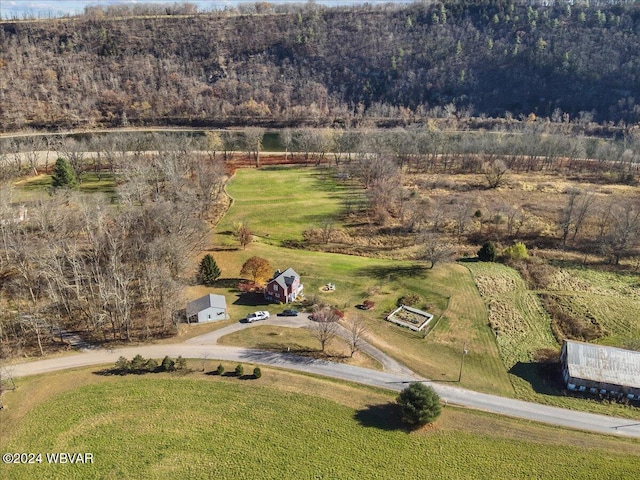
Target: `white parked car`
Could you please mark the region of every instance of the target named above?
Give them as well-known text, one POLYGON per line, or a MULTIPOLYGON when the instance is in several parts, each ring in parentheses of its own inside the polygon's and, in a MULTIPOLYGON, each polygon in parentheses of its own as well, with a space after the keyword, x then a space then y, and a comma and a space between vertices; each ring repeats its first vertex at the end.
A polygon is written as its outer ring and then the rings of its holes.
POLYGON ((268 319, 270 315, 268 311, 257 311, 247 315, 246 320, 247 323, 251 323, 256 321, 268 319))

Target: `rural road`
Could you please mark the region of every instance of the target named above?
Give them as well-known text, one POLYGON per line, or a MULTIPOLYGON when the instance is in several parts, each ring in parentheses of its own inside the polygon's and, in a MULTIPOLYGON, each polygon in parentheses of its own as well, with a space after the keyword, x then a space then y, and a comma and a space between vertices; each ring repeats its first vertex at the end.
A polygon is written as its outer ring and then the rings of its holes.
MULTIPOLYGON (((312 328, 315 323, 309 319, 309 314, 305 313, 299 313, 298 317, 284 317, 272 316, 267 320, 255 322, 250 324, 237 322, 228 326, 187 340, 183 343, 189 344, 204 345, 213 345, 217 344, 218 339, 226 335, 248 328, 260 325, 270 325, 294 328, 312 328)), ((411 376, 415 375, 412 371, 383 352, 362 339, 361 340, 360 351, 365 353, 380 363, 384 371, 411 376)), ((337 334, 344 339, 348 339, 350 334, 346 328, 339 326, 337 334)))
POLYGON ((52 372, 73 368, 104 364, 113 364, 121 356, 131 358, 137 354, 150 358, 161 358, 165 356, 210 359, 258 364, 300 371, 393 390, 400 391, 413 381, 423 381, 431 385, 447 403, 533 421, 575 429, 621 436, 640 438, 640 422, 631 420, 574 411, 516 400, 472 391, 428 381, 413 375, 374 370, 284 353, 197 343, 193 341, 189 343, 131 347, 113 350, 97 350, 85 351, 76 355, 14 365, 4 368, 16 378, 25 376, 52 372))

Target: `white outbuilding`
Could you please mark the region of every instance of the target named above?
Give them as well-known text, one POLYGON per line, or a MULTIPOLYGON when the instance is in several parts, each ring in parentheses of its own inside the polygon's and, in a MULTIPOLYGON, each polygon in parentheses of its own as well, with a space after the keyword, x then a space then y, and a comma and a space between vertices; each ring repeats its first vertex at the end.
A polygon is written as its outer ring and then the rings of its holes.
POLYGON ((217 321, 221 320, 225 320, 229 318, 227 311, 226 301, 223 295, 209 294, 190 302, 186 305, 186 317, 188 323, 200 323, 217 321))

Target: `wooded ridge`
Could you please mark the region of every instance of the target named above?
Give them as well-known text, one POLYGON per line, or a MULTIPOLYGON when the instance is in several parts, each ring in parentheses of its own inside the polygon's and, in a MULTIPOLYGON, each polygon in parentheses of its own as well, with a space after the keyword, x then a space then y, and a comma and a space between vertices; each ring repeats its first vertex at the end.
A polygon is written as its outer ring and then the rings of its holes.
POLYGON ((65 19, 30 22, 4 22, 0 24, 0 127, 6 131, 17 129, 138 125, 177 125, 216 126, 234 124, 344 126, 375 124, 380 126, 424 122, 427 118, 506 117, 544 117, 556 122, 591 122, 624 126, 639 121, 640 108, 635 104, 640 88, 640 9, 637 4, 540 6, 509 0, 492 0, 479 3, 467 1, 376 7, 307 7, 281 14, 270 8, 260 15, 230 15, 223 12, 185 16, 113 18, 93 14, 65 19))

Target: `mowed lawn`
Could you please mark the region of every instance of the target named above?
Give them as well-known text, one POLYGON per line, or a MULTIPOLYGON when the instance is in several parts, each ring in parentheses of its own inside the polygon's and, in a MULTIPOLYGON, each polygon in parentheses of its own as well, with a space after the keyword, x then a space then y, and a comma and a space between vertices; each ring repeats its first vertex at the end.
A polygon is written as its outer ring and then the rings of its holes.
MULTIPOLYGON (((329 169, 274 167, 257 170, 251 169, 239 169, 227 186, 227 192, 233 200, 233 204, 216 229, 219 232, 232 232, 234 223, 241 221, 248 222, 255 236, 262 241, 279 244, 282 240, 301 240, 303 231, 310 228, 317 228, 327 222, 336 223, 344 203, 349 187, 334 180, 329 169)), ((235 244, 231 236, 227 235, 219 240, 227 244, 235 244)))
MULTIPOLYGON (((451 383, 459 379, 463 348, 467 350, 461 385, 474 389, 511 396, 513 391, 500 356, 493 334, 487 326, 487 312, 469 271, 461 265, 451 264, 429 269, 422 262, 390 260, 283 248, 280 240, 299 239, 304 230, 320 226, 323 221, 333 221, 338 226, 345 196, 357 194, 357 190, 336 183, 327 169, 301 168, 280 168, 264 170, 245 169, 237 172, 228 189, 235 202, 213 235, 209 250, 222 270, 219 287, 210 291, 226 295, 231 317, 238 320, 252 310, 267 309, 273 314, 287 307, 261 303, 259 298, 239 294, 236 288, 242 264, 252 255, 268 259, 274 269, 294 268, 301 276, 306 297, 330 303, 345 312, 347 320, 358 315, 367 323, 369 341, 423 376, 451 383), (427 337, 385 321, 385 317, 394 309, 399 297, 415 292, 421 299, 418 308, 425 308, 436 316, 437 324, 427 337), (255 240, 244 249, 240 249, 230 233, 233 223, 246 218, 257 233, 255 240), (365 298, 377 303, 373 310, 365 312, 356 308, 365 298), (336 291, 323 293, 321 286, 334 282, 336 291)), ((279 342, 283 344, 288 340, 282 337, 279 342)))
POLYGON ((403 429, 394 410, 389 407, 395 396, 378 390, 264 368, 260 380, 239 380, 196 373, 184 376, 162 374, 157 376, 100 377, 83 370, 52 375, 54 394, 40 391, 42 376, 20 381, 21 390, 7 394, 6 401, 13 410, 0 411, 1 425, 12 430, 2 432, 3 452, 85 452, 93 454, 93 463, 82 465, 0 465, 2 479, 120 479, 215 478, 272 479, 279 478, 374 479, 442 478, 453 479, 504 479, 629 478, 640 464, 640 444, 636 441, 569 431, 448 407, 435 425, 410 433, 403 429), (15 402, 26 395, 39 397, 40 401, 18 416, 15 412, 26 409, 15 402))

